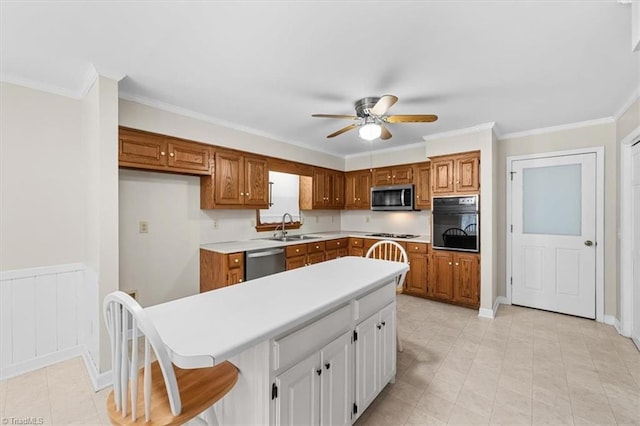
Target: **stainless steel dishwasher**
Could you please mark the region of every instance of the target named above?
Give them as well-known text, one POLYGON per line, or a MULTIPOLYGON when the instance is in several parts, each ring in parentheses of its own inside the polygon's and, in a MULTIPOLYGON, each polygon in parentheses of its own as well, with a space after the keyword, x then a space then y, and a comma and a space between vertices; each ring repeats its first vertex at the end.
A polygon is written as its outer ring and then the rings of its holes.
POLYGON ((246 252, 245 261, 245 280, 249 280, 284 271, 286 262, 285 253, 284 248, 270 248, 268 249, 261 249, 249 251, 246 252))

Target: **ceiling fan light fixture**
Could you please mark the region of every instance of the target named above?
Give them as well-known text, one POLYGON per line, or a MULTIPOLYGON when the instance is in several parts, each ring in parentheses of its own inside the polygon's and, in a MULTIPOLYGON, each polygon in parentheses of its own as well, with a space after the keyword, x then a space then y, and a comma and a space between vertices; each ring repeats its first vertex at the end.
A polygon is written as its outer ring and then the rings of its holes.
POLYGON ((372 141, 380 137, 382 130, 380 125, 376 123, 368 123, 360 127, 359 132, 359 137, 363 139, 368 141, 372 141))

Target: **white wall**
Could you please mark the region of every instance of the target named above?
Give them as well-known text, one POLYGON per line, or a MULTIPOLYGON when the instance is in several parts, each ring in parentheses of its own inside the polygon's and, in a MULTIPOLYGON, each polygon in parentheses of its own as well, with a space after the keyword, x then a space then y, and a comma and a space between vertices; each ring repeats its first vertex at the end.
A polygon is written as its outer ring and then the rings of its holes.
MULTIPOLYGON (((498 142, 498 152, 499 158, 495 170, 498 181, 497 197, 498 201, 498 220, 497 241, 499 253, 506 253, 506 158, 510 156, 558 151, 601 146, 605 146, 605 176, 604 247, 605 315, 617 315, 617 259, 616 225, 617 221, 616 206, 618 202, 616 189, 617 173, 617 148, 615 138, 615 126, 612 120, 608 123, 513 138, 503 139, 498 142)), ((506 295, 506 255, 501 255, 498 260, 498 291, 500 295, 506 295)))
POLYGON ((0 83, 0 193, 0 203, 2 210, 0 217, 0 270, 8 270, 80 262, 84 256, 85 203, 86 189, 84 183, 85 167, 81 137, 81 105, 79 101, 10 84, 0 83))
POLYGON ((347 210, 342 212, 341 219, 341 229, 346 231, 369 232, 377 232, 398 233, 415 234, 423 236, 430 236, 431 228, 431 212, 427 210, 416 212, 391 212, 360 210, 347 210))

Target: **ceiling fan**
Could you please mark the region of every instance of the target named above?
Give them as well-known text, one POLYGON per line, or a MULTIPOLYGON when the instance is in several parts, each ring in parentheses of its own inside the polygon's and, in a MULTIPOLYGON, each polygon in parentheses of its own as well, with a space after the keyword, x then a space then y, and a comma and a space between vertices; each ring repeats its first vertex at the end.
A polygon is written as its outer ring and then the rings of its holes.
POLYGON ((351 124, 327 136, 327 138, 332 138, 348 131, 359 127, 359 136, 363 139, 371 141, 379 137, 384 140, 390 139, 392 135, 384 124, 389 123, 418 122, 434 122, 439 118, 435 115, 386 115, 387 111, 398 101, 398 97, 391 95, 384 95, 381 97, 369 97, 363 98, 355 102, 356 115, 313 114, 312 117, 331 118, 345 119, 357 121, 357 123, 351 124))

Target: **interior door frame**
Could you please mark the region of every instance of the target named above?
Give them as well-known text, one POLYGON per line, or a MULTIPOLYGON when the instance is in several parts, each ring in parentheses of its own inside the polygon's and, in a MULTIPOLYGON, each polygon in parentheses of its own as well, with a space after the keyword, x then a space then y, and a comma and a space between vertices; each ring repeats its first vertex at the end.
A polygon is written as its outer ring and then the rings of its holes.
POLYGON ((505 225, 506 239, 506 274, 505 278, 506 288, 506 304, 512 304, 512 288, 511 284, 512 270, 512 235, 509 228, 512 223, 512 184, 510 172, 515 161, 584 154, 595 153, 596 157, 596 257, 596 296, 596 321, 604 323, 604 151, 604 145, 587 148, 512 156, 506 158, 506 221, 505 225))
MULTIPOLYGON (((632 332, 633 316, 633 299, 634 295, 633 282, 633 261, 631 257, 633 224, 632 223, 633 215, 640 212, 632 212, 633 207, 632 200, 633 195, 631 181, 632 176, 631 153, 632 147, 635 143, 640 142, 640 127, 638 127, 620 142, 620 206, 619 251, 620 257, 619 262, 620 304, 619 308, 620 316, 620 324, 614 324, 620 334, 626 337, 630 337, 632 332)), ((640 341, 635 343, 640 347, 640 341)))

